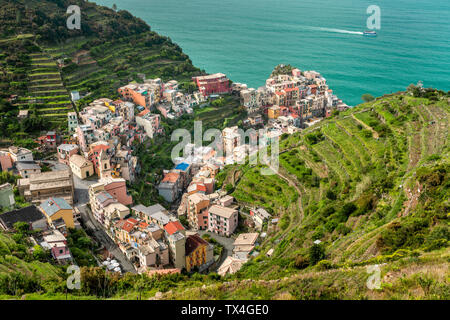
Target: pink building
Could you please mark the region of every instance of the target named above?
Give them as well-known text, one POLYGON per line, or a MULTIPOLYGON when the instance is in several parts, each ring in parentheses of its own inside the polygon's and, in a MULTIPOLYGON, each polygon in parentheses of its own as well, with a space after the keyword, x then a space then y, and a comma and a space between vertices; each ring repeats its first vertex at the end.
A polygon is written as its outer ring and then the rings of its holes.
POLYGON ((64 164, 69 165, 69 160, 71 156, 77 154, 79 149, 78 145, 72 144, 62 144, 57 147, 58 160, 59 162, 64 164))
POLYGON ((230 236, 235 230, 238 225, 238 211, 234 209, 228 208, 218 205, 214 205, 209 208, 208 213, 208 230, 216 233, 223 236, 230 236))
POLYGON ((3 171, 7 171, 13 167, 13 163, 11 158, 9 154, 5 152, 0 152, 0 170, 3 171))
POLYGON ((70 251, 68 247, 65 243, 60 242, 60 243, 53 244, 51 251, 52 257, 59 262, 62 263, 72 259, 70 251))
POLYGON ((194 77, 193 80, 197 85, 200 91, 204 96, 208 96, 212 94, 220 94, 229 93, 230 91, 229 81, 225 74, 219 73, 205 76, 194 77))

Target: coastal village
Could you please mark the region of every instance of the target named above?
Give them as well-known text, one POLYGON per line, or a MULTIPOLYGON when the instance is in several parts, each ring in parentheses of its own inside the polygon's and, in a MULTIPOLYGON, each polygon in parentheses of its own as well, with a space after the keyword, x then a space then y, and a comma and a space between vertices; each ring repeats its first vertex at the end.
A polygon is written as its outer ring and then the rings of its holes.
MULTIPOLYGON (((163 202, 145 206, 134 199, 127 188, 138 180, 142 170, 139 157, 134 152, 138 145, 167 134, 163 122, 194 114, 195 108, 204 108, 214 101, 228 95, 238 96, 247 116, 243 123, 244 128, 263 129, 268 138, 272 139, 304 129, 331 115, 334 110, 343 111, 349 107, 333 93, 320 73, 293 68, 289 73, 276 75, 266 80, 265 86, 255 89, 240 83, 232 83, 224 73, 193 77, 197 89, 191 93, 185 92, 174 79, 165 83, 160 79, 147 79, 140 83, 133 82, 118 89, 120 100, 104 98, 95 100, 77 112, 67 114, 68 137, 57 131, 50 131, 36 140, 40 152, 51 156, 45 160, 34 158, 34 150, 13 146, 0 150, 1 170, 21 177, 14 183, 6 183, 0 186, 0 227, 6 231, 13 231, 17 222, 27 223, 34 232, 31 241, 45 250, 49 250, 53 259, 60 264, 75 263, 66 238, 72 229, 89 229, 104 249, 97 263, 112 272, 129 272, 155 274, 190 272, 216 272, 222 276, 237 272, 246 261, 258 255, 258 243, 277 227, 278 213, 271 214, 262 207, 248 209, 248 214, 226 189, 216 187, 216 175, 227 165, 242 161, 259 151, 258 147, 246 144, 238 126, 223 128, 219 154, 214 148, 189 143, 183 147, 183 155, 175 159, 173 167, 165 169, 155 186, 163 202), (17 206, 15 197, 22 197, 28 206, 17 206)), ((72 102, 80 100, 79 92, 71 92, 72 102)))

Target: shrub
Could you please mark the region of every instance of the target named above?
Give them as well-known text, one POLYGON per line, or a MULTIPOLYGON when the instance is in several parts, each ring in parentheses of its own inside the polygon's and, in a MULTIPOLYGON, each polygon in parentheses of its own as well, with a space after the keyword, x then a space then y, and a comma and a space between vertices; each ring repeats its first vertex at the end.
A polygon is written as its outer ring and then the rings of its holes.
POLYGON ((365 138, 371 138, 372 136, 372 131, 365 129, 361 131, 363 132, 362 133, 365 138))
POLYGON ((327 222, 324 226, 325 230, 330 233, 333 232, 336 227, 337 227, 338 223, 338 222, 334 220, 331 220, 327 222))
POLYGON ((323 229, 320 225, 320 227, 317 227, 313 235, 312 234, 312 239, 314 240, 318 240, 322 238, 323 238, 324 234, 323 229))
POLYGON ((316 268, 322 271, 332 269, 334 266, 331 261, 327 260, 322 260, 318 262, 316 268))
POLYGON ((226 193, 230 193, 233 189, 233 188, 232 184, 228 184, 225 186, 225 190, 228 192, 226 193))
POLYGON ((321 212, 322 216, 327 217, 334 213, 335 213, 335 209, 334 206, 330 205, 325 207, 321 210, 321 212))
POLYGON ((320 261, 324 259, 325 259, 326 255, 325 256, 325 251, 324 247, 320 244, 314 244, 310 247, 309 252, 309 260, 311 265, 315 265, 316 264, 320 261))
POLYGON ((369 102, 374 100, 375 99, 371 94, 365 93, 367 94, 363 94, 362 97, 361 97, 364 102, 369 102))
POLYGON ((328 190, 326 194, 326 197, 331 200, 336 200, 336 198, 337 198, 335 193, 331 190, 328 190))
POLYGON ((448 244, 450 240, 450 231, 448 226, 438 226, 433 229, 428 235, 425 239, 425 246, 427 251, 435 250, 444 247, 448 246, 448 244))
POLYGON ((351 202, 344 204, 340 211, 341 213, 342 214, 347 217, 351 215, 357 208, 357 206, 352 202, 351 202))
POLYGON ((402 223, 398 222, 393 223, 385 230, 381 234, 377 240, 377 247, 381 249, 385 253, 390 253, 399 249, 408 248, 413 249, 421 247, 424 242, 426 229, 429 224, 425 219, 415 218, 402 223))
POLYGON ((335 230, 340 234, 345 235, 351 232, 352 230, 351 228, 347 227, 344 223, 340 223, 336 228, 335 230))
POLYGON ((303 256, 304 255, 300 255, 295 258, 294 266, 298 269, 303 269, 309 266, 309 262, 308 258, 303 256))

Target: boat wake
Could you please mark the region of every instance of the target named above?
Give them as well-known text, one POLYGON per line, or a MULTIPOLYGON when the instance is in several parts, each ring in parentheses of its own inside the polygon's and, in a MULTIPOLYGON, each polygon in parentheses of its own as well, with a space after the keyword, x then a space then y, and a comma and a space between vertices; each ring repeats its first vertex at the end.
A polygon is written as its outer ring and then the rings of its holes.
POLYGON ((362 32, 353 31, 338 29, 330 28, 312 27, 311 28, 311 29, 321 31, 337 33, 348 34, 361 35, 365 34, 362 32))

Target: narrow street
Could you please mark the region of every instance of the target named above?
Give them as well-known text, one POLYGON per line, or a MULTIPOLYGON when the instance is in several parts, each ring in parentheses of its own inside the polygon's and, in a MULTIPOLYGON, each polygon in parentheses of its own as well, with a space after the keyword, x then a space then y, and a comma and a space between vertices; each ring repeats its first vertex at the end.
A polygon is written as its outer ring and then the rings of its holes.
MULTIPOLYGON (((106 248, 120 264, 123 272, 128 272, 137 273, 130 261, 127 259, 114 242, 106 233, 103 226, 99 222, 94 219, 90 210, 86 204, 89 203, 89 186, 98 182, 95 178, 82 180, 75 176, 73 176, 74 186, 74 207, 77 207, 80 211, 82 220, 83 220, 85 228, 91 230, 94 235, 94 238, 106 248)), ((65 165, 53 160, 45 160, 44 162, 48 164, 54 170, 65 170, 69 168, 65 165)))

